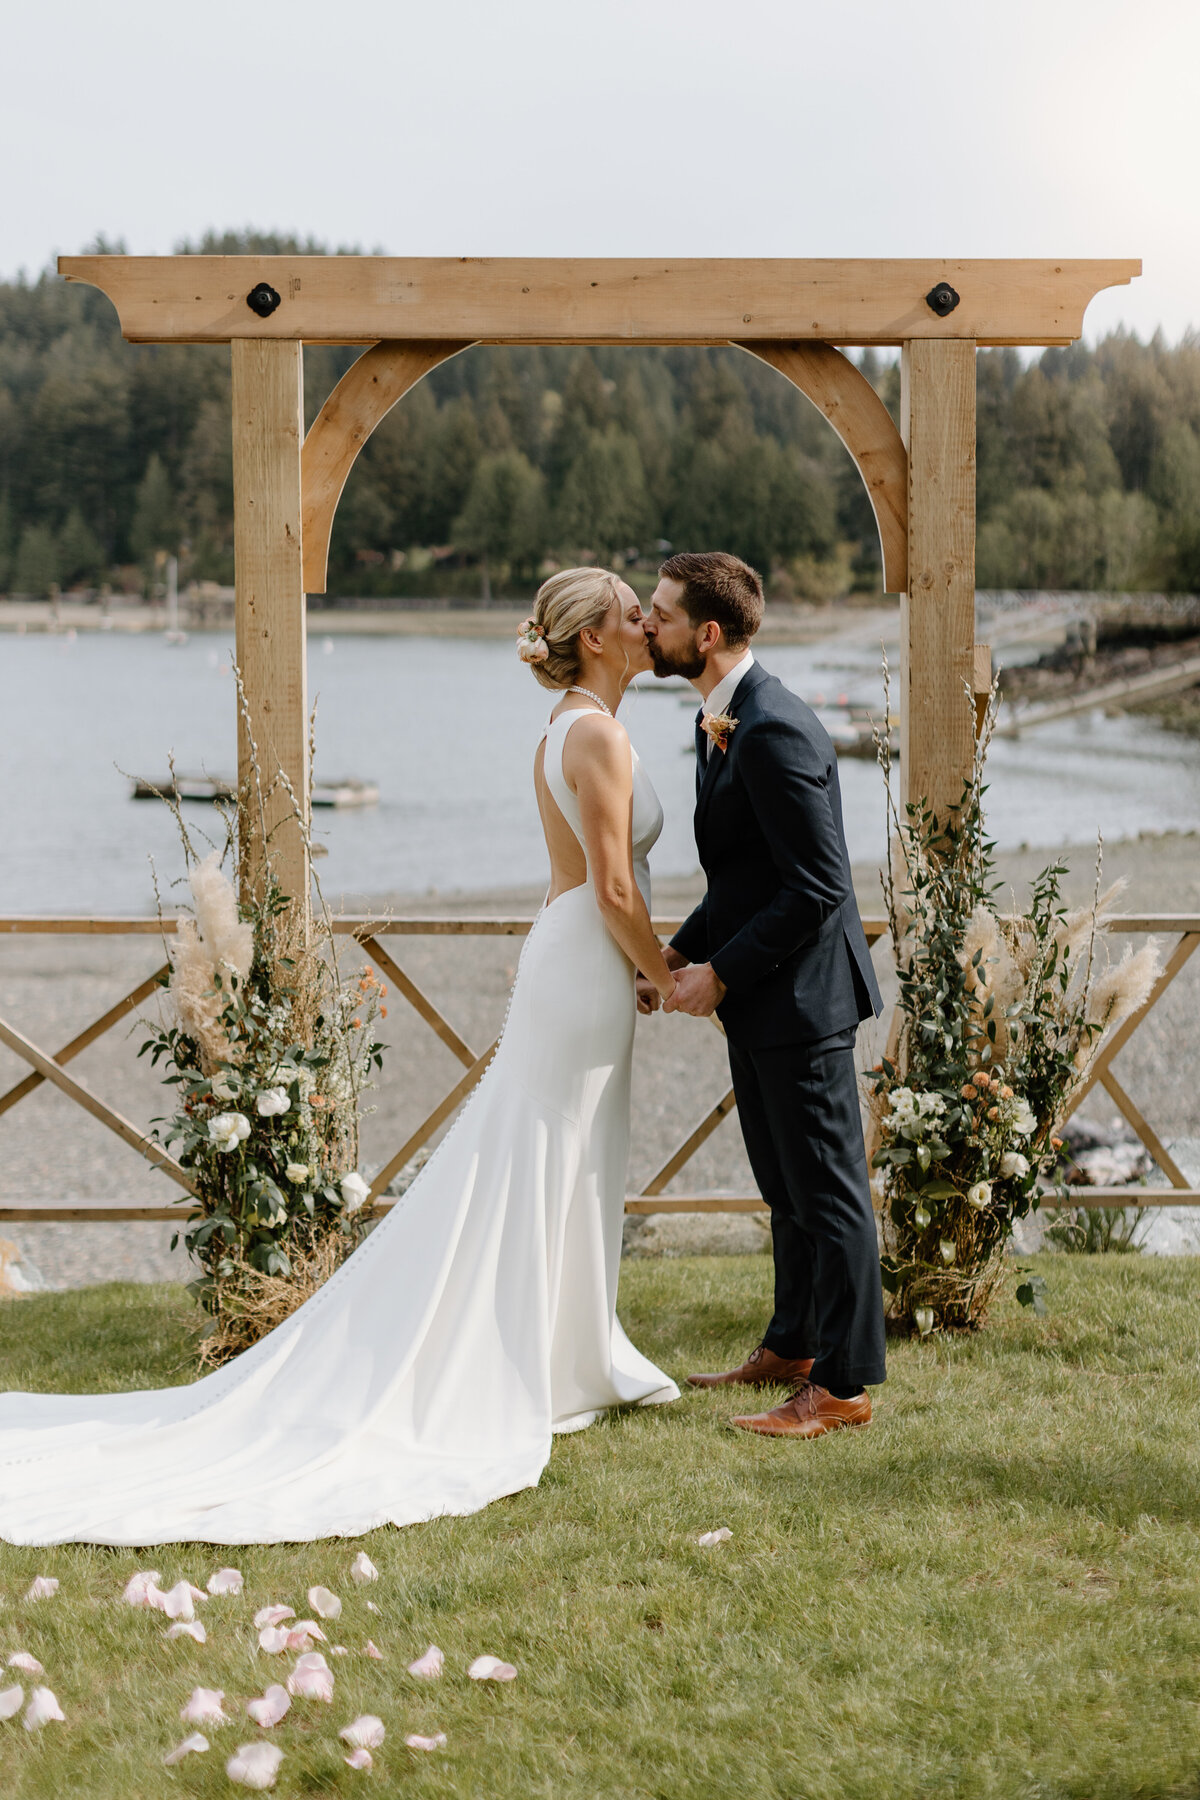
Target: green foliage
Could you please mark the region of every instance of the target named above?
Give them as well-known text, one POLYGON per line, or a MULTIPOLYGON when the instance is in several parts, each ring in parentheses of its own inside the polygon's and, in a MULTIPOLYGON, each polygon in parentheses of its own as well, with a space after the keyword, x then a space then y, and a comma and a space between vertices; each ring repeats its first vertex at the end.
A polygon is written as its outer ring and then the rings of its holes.
POLYGON ((158 552, 168 553, 175 549, 178 539, 174 500, 169 477, 161 457, 152 452, 136 492, 133 518, 130 530, 130 545, 138 560, 150 563, 158 552))
POLYGON ((37 598, 47 597, 58 583, 60 574, 59 550, 53 531, 46 525, 30 524, 22 532, 15 559, 13 585, 15 592, 37 598))
MULTIPOLYGON (((1058 1127, 1105 1034, 1138 1005, 1158 969, 1154 943, 1114 969, 1109 966, 1103 937, 1107 915, 1098 890, 1091 906, 1069 914, 1060 896, 1065 864, 1052 863, 1035 878, 1026 912, 1001 917, 995 906, 994 848, 983 821, 984 769, 995 708, 995 690, 959 807, 939 818, 923 800, 908 803, 902 820, 893 801, 890 750, 886 733, 878 738, 889 803, 889 855, 884 887, 898 971, 900 1028, 897 1052, 880 1063, 868 1079, 881 1142, 874 1156, 884 1203, 883 1279, 893 1314, 919 1331, 980 1326, 1005 1274, 1005 1248, 1014 1222, 1040 1205, 1042 1186, 1059 1159, 1058 1127), (893 844, 899 847, 903 891, 897 891, 893 844)), ((1021 1302, 1041 1310, 1041 1287, 1028 1280, 1017 1289, 1021 1302)))

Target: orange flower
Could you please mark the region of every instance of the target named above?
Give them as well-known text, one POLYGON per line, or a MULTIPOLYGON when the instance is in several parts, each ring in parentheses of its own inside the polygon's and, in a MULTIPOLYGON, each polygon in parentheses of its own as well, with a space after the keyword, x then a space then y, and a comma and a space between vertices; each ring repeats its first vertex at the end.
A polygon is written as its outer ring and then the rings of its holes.
POLYGON ((1007 1100, 1014 1097, 1014 1091, 1011 1086, 1005 1085, 1000 1090, 1001 1098, 1007 1100))
POLYGON ((386 1006, 380 1006, 379 1011, 380 1017, 386 1018, 388 1014, 388 1010, 386 1006))
POLYGON ((379 989, 379 995, 381 999, 386 998, 388 989, 386 984, 380 984, 379 989))
POLYGON ((310 1107, 322 1107, 325 1103, 324 1097, 318 1093, 314 1093, 309 1096, 309 1103, 310 1107))
POLYGON ((1056 1136, 1051 1138, 1051 1146, 1056 1150, 1063 1148, 1063 1140, 1059 1137, 1056 1136))
POLYGON ((987 1109, 987 1115, 989 1119, 994 1120, 998 1119, 999 1115, 999 1107, 993 1106, 987 1109))
POLYGON ((351 1029, 361 1029, 362 1025, 362 1022, 361 1018, 357 1017, 351 1021, 351 1029))
POLYGON ((961 1090, 962 1097, 971 1100, 977 1098, 978 1089, 969 1082, 964 1084, 961 1090))

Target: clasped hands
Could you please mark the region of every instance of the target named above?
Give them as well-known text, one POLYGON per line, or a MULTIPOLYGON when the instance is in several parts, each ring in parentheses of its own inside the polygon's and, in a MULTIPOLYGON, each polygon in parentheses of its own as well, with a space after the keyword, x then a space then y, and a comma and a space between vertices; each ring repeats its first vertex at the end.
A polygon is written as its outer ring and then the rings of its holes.
POLYGON ((675 987, 671 995, 664 1000, 652 982, 639 974, 636 982, 638 1011, 647 1014, 658 1010, 660 1003, 665 1013, 681 1012, 697 1017, 709 1017, 725 995, 726 988, 709 963, 696 965, 675 963, 668 959, 675 977, 675 987))

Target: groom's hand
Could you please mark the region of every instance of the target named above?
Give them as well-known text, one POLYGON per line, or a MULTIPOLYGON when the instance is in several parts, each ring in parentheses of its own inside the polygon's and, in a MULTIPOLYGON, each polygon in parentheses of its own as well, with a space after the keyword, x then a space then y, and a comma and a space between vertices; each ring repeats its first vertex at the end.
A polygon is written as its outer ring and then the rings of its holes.
POLYGON ((675 991, 662 1005, 665 1012, 683 1012, 695 1017, 706 1017, 712 1014, 726 993, 726 987, 708 963, 697 965, 689 965, 677 971, 675 991))

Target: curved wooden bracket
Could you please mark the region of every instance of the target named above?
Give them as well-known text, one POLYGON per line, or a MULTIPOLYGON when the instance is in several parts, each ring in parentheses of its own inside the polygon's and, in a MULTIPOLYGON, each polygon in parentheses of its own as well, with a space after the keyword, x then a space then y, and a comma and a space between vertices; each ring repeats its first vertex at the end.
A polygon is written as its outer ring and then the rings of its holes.
POLYGON ((813 341, 788 342, 743 342, 739 346, 779 370, 824 414, 851 455, 865 485, 874 512, 880 539, 885 590, 896 594, 907 590, 908 532, 908 460, 903 440, 884 403, 858 368, 830 343, 813 341))
POLYGON ((305 436, 301 457, 303 570, 305 593, 323 593, 326 587, 328 554, 334 515, 351 468, 367 439, 390 410, 418 381, 436 366, 468 347, 467 341, 378 341, 355 361, 330 394, 305 436))

